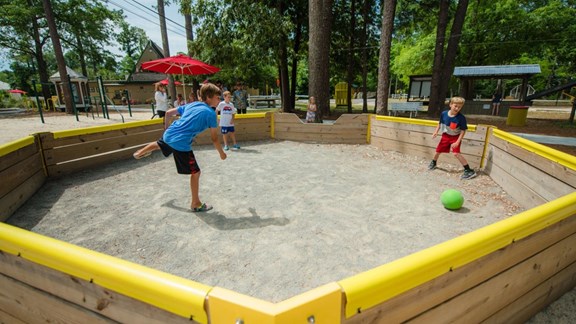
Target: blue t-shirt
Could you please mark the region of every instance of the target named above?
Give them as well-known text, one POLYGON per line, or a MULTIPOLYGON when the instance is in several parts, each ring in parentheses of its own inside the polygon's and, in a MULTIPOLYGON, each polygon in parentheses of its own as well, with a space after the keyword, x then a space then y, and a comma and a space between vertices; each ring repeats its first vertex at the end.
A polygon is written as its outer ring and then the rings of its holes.
POLYGON ((467 122, 465 116, 460 113, 459 112, 456 116, 450 117, 448 113, 450 110, 446 110, 441 113, 439 124, 441 125, 441 133, 446 133, 453 136, 458 135, 463 131, 467 130, 467 122))
POLYGON ((163 140, 175 150, 184 152, 191 151, 191 146, 194 139, 198 134, 209 128, 218 128, 217 116, 214 110, 205 103, 203 102, 194 102, 177 108, 180 118, 174 121, 166 130, 163 136, 163 140))

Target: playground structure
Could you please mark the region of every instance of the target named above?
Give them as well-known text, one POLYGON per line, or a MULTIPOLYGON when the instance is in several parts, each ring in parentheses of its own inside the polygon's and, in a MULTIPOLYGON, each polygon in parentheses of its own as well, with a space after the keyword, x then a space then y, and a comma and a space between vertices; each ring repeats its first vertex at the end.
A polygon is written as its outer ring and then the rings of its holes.
MULTIPOLYGON (((0 301, 0 320, 26 322, 59 320, 112 322, 285 323, 347 323, 420 321, 503 322, 522 322, 576 285, 576 162, 576 158, 485 125, 470 125, 462 152, 471 165, 480 168, 528 210, 502 221, 351 277, 325 285, 278 303, 272 303, 221 288, 207 286, 0 223, 0 281, 4 287, 0 301)), ((35 134, 0 147, 0 171, 5 184, 0 190, 0 219, 6 219, 50 178, 64 176, 130 157, 135 149, 159 137, 162 132, 161 120, 145 121, 65 131, 35 134)), ((437 122, 423 120, 367 115, 344 115, 332 125, 302 123, 295 114, 262 113, 237 116, 236 133, 240 141, 275 139, 305 142, 372 145, 382 149, 427 157, 431 156, 436 144, 429 136, 437 122)), ((207 131, 196 139, 196 145, 210 144, 207 131)))

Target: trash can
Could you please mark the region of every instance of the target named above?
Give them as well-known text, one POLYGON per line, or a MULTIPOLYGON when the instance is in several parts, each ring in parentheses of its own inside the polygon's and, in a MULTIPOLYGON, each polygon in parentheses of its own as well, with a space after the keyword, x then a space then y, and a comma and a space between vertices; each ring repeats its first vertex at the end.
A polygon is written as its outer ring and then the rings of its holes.
POLYGON ((510 106, 509 109, 507 118, 506 125, 513 126, 525 126, 526 124, 527 115, 529 106, 510 106))

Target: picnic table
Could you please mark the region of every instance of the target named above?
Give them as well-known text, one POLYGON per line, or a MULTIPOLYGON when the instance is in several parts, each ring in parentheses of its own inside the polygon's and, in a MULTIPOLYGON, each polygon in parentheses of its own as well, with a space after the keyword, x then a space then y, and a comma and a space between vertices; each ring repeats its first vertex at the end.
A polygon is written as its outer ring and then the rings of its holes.
POLYGON ((252 95, 247 98, 251 107, 256 109, 261 108, 275 108, 280 107, 281 103, 281 99, 279 95, 252 95))

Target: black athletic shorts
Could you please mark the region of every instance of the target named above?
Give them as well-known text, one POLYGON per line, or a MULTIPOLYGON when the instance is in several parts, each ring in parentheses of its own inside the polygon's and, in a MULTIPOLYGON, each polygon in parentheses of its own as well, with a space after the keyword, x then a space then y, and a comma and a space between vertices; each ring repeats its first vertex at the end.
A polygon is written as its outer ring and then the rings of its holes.
POLYGON ((177 170, 178 174, 194 174, 200 172, 200 169, 195 158, 194 154, 192 150, 186 152, 175 150, 161 139, 157 141, 157 142, 160 147, 162 152, 165 157, 167 157, 171 154, 173 155, 177 170))

